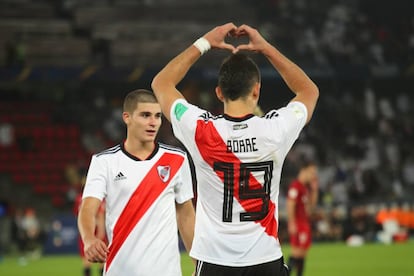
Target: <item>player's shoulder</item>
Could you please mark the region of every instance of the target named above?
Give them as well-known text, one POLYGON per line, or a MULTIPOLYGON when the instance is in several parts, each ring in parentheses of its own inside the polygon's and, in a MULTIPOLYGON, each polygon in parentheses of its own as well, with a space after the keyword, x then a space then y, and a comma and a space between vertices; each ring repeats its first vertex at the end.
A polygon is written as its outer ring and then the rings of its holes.
POLYGON ((289 188, 296 189, 302 185, 296 178, 295 180, 294 180, 290 183, 289 188))
POLYGON ((282 117, 285 112, 289 110, 289 112, 292 112, 296 114, 302 113, 306 113, 307 112, 306 107, 302 102, 296 101, 292 101, 287 104, 287 105, 282 107, 278 109, 273 109, 268 112, 264 115, 261 117, 268 120, 275 119, 282 117))
POLYGON ((288 188, 288 193, 287 191, 288 198, 295 199, 301 193, 300 182, 299 184, 298 180, 293 180, 290 184, 288 188))
POLYGON ((261 117, 262 118, 268 120, 274 119, 278 117, 279 117, 279 113, 278 110, 273 109, 271 110, 261 117))
POLYGON ((186 156, 186 151, 181 148, 177 146, 169 145, 170 144, 160 143, 159 141, 158 146, 159 144, 159 149, 170 153, 186 156))
POLYGON ((102 151, 95 154, 93 155, 97 158, 101 157, 110 156, 115 154, 120 151, 122 149, 120 144, 119 144, 109 148, 108 148, 102 151))

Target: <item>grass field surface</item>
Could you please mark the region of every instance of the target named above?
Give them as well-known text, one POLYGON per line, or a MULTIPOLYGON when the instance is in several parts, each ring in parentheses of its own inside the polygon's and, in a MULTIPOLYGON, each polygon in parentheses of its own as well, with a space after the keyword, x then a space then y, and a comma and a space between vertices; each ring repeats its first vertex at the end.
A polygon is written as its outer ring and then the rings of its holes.
MULTIPOLYGON (((311 247, 308 257, 306 261, 305 276, 410 276, 414 275, 414 240, 403 244, 381 245, 383 244, 368 244, 357 247, 349 247, 342 243, 327 244, 315 244, 311 247)), ((5 256, 0 263, 0 276, 40 276, 47 275, 68 276, 82 276, 81 262, 78 256, 74 255, 65 256, 44 256, 39 259, 31 260, 24 266, 19 265, 17 257, 5 256)), ((189 276, 193 271, 194 267, 189 257, 183 253, 182 260, 183 276, 189 276)), ((289 247, 283 247, 286 262, 289 255, 289 247)), ((92 276, 98 276, 98 269, 94 265, 92 276)))

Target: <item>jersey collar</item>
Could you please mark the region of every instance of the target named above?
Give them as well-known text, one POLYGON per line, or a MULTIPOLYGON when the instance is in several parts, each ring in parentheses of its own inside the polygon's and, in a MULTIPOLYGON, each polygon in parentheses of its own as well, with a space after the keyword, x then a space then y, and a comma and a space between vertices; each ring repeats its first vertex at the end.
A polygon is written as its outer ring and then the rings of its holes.
POLYGON ((237 122, 239 122, 247 120, 255 116, 254 114, 248 114, 241 117, 234 117, 227 114, 224 114, 223 117, 227 120, 237 122))
MULTIPOLYGON (((124 142, 123 141, 120 145, 122 152, 130 158, 136 161, 144 161, 139 158, 133 155, 126 151, 124 146, 124 142)), ((149 160, 153 158, 157 153, 159 149, 159 143, 155 141, 154 143, 155 145, 153 152, 144 160, 149 160)))

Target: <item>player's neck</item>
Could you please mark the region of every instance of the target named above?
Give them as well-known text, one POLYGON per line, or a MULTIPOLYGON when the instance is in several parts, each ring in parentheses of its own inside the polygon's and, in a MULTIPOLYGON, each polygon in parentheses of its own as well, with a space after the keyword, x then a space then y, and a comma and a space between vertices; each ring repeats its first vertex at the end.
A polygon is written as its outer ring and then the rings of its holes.
POLYGON ((307 180, 305 177, 300 174, 299 173, 298 180, 302 185, 306 186, 307 180))
POLYGON ((254 107, 250 106, 246 101, 241 100, 237 100, 235 101, 231 101, 224 103, 224 113, 232 117, 242 117, 246 115, 251 114, 254 112, 254 107))
POLYGON ((152 154, 155 148, 155 141, 141 142, 143 141, 131 141, 131 139, 127 139, 124 144, 124 147, 127 152, 132 155, 135 156, 141 160, 145 160, 149 156, 152 154))

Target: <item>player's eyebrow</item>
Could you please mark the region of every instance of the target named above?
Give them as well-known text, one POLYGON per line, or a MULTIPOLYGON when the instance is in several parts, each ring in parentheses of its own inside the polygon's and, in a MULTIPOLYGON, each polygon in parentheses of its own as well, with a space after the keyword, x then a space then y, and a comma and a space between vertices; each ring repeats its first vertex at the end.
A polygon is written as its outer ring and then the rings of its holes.
POLYGON ((142 116, 146 115, 144 116, 148 116, 155 115, 157 117, 162 117, 162 112, 156 112, 155 114, 149 111, 142 111, 138 113, 142 116))

